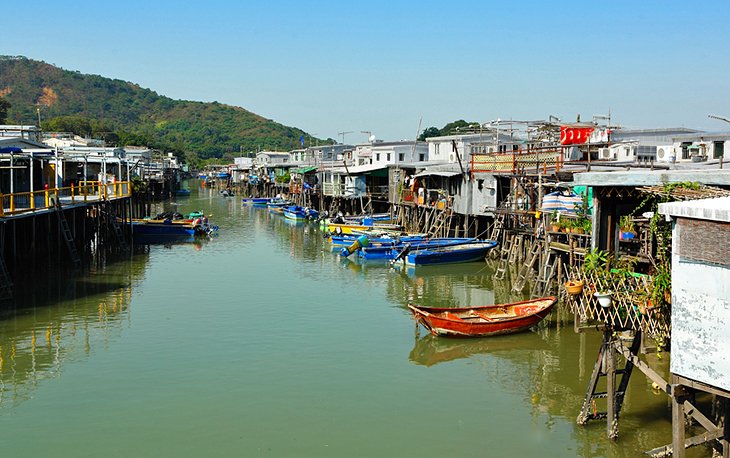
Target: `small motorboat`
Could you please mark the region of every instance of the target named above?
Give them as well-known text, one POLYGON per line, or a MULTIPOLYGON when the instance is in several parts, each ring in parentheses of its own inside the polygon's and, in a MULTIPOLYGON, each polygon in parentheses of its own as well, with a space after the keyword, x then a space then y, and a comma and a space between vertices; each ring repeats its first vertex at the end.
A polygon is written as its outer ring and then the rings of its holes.
POLYGON ((294 206, 284 207, 284 216, 288 219, 296 221, 316 220, 318 216, 318 211, 310 208, 298 206, 294 206))
POLYGON ((191 195, 191 191, 188 189, 177 189, 179 190, 175 191, 175 195, 178 197, 187 197, 191 195))
POLYGON ((249 198, 242 198, 242 204, 244 205, 248 205, 256 207, 267 207, 265 206, 274 199, 266 197, 265 198, 251 197, 249 198))
POLYGON ((489 250, 497 246, 498 242, 487 240, 477 240, 471 242, 430 248, 411 251, 410 247, 406 246, 393 257, 393 262, 400 262, 410 265, 427 265, 484 261, 489 250))
POLYGON ((433 335, 455 337, 482 337, 523 331, 543 320, 550 312, 557 301, 557 297, 552 296, 526 301, 496 305, 455 308, 447 308, 425 307, 408 303, 408 307, 413 314, 415 320, 429 330, 433 335))
POLYGON ((473 238, 432 238, 430 239, 425 239, 404 241, 388 246, 383 245, 379 246, 362 247, 358 252, 358 256, 363 259, 384 259, 388 260, 393 259, 403 250, 408 247, 409 252, 414 252, 420 250, 432 249, 442 247, 474 243, 477 240, 473 238))

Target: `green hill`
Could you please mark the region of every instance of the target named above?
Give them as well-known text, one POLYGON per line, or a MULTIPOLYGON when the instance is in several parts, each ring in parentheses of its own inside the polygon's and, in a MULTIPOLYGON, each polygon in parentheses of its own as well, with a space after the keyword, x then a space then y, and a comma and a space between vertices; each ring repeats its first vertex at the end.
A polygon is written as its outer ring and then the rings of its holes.
POLYGON ((299 147, 301 135, 310 144, 311 137, 299 129, 282 125, 241 108, 216 102, 208 103, 172 99, 130 82, 65 70, 43 62, 21 57, 0 56, 0 97, 4 97, 12 105, 8 113, 8 123, 36 124, 39 106, 44 130, 71 131, 80 135, 102 137, 110 144, 146 146, 183 154, 192 159, 226 158, 259 148, 273 150, 289 150, 299 147))

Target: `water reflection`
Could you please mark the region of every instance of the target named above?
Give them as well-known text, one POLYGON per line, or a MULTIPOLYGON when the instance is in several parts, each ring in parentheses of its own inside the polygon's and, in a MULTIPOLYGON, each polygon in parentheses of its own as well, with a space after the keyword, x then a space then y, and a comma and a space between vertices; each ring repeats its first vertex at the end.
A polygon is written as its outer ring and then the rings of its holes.
POLYGON ((524 336, 507 335, 490 338, 466 339, 451 339, 437 337, 429 334, 420 338, 416 337, 414 346, 409 355, 409 360, 416 364, 429 367, 442 363, 465 358, 470 358, 479 355, 488 354, 492 356, 513 357, 515 352, 525 352, 544 351, 549 349, 548 343, 536 333, 529 332, 524 336))
POLYGON ((142 257, 134 262, 123 262, 94 269, 87 275, 81 278, 47 280, 49 287, 41 289, 19 283, 15 301, 4 309, 8 317, 0 322, 0 409, 20 403, 31 397, 33 391, 43 380, 56 377, 61 374, 64 362, 89 356, 96 345, 106 346, 120 333, 129 319, 131 298, 133 286, 143 275, 146 257, 142 257))

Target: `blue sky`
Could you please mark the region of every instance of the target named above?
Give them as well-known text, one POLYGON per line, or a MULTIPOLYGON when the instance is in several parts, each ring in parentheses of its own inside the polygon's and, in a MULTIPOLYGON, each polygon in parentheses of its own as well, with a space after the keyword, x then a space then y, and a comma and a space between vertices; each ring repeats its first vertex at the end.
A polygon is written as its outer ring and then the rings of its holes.
POLYGON ((263 2, 210 0, 205 2, 126 0, 122 2, 9 2, 3 5, 3 30, 0 36, 0 54, 28 56, 68 69, 131 81, 174 99, 213 101, 239 106, 287 125, 299 127, 316 136, 341 139, 337 132, 353 131, 344 138, 348 143, 365 141, 368 130, 384 140, 413 139, 419 127, 440 126, 457 119, 485 122, 494 119, 543 119, 552 114, 571 121, 580 113, 583 120, 611 111, 614 122, 627 127, 692 127, 710 130, 729 130, 727 123, 706 118, 711 113, 730 117, 730 2, 620 1, 607 2, 481 1, 441 2, 373 1, 358 3, 326 1, 299 2, 274 0, 263 2))

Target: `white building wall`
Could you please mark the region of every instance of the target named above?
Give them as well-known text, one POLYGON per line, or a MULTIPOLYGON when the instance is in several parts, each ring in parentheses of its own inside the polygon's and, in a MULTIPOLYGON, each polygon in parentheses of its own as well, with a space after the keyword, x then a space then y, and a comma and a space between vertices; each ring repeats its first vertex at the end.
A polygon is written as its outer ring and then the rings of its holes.
POLYGON ((708 265, 680 259, 673 255, 672 278, 672 311, 671 372, 730 391, 730 312, 730 268, 708 265))

